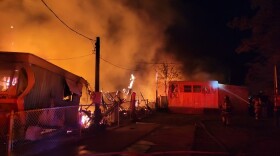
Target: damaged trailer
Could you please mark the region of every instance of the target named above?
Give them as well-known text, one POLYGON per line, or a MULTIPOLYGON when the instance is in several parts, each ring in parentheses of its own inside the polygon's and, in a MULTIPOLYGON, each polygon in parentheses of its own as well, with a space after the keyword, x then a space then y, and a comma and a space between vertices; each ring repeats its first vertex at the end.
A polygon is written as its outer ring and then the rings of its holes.
POLYGON ((169 83, 168 98, 168 109, 173 112, 180 113, 202 113, 206 111, 218 110, 220 106, 224 100, 224 96, 229 96, 234 107, 235 112, 243 112, 247 111, 248 101, 247 102, 248 96, 248 91, 247 87, 239 86, 232 85, 220 84, 216 81, 172 81, 169 83))
MULTIPOLYGON (((83 78, 65 70, 39 57, 29 53, 15 52, 0 52, 0 104, 1 118, 0 123, 1 127, 5 127, 8 123, 8 118, 6 114, 12 111, 19 112, 42 109, 75 106, 75 109, 71 109, 71 111, 53 111, 53 113, 42 112, 41 116, 44 114, 51 118, 58 117, 59 115, 61 121, 59 126, 64 126, 64 124, 71 123, 78 120, 78 109, 82 92, 82 87, 88 83, 83 78)), ((27 122, 28 115, 21 115, 20 120, 23 125, 27 122)), ((57 123, 53 123, 43 123, 44 125, 53 126, 57 123)), ((37 120, 41 119, 39 116, 37 120)))

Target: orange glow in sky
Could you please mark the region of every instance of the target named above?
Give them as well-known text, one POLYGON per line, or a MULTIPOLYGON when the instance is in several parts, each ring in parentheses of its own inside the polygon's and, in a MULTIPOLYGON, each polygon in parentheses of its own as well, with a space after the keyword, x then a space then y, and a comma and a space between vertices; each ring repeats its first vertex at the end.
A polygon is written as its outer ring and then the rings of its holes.
MULTIPOLYGON (((127 0, 118 0, 114 1, 96 0, 85 1, 77 0, 2 0, 0 4, 0 32, 1 36, 0 40, 0 51, 21 52, 25 52, 32 53, 60 67, 84 78, 90 83, 91 88, 94 88, 95 72, 95 39, 100 36, 100 51, 101 55, 100 68, 100 89, 105 92, 113 92, 122 90, 127 87, 130 82, 130 75, 133 74, 137 79, 133 85, 133 90, 140 98, 140 92, 151 101, 155 101, 156 83, 156 76, 155 63, 170 62, 178 64, 179 68, 183 67, 181 80, 197 80, 201 81, 216 80, 221 80, 224 76, 223 72, 212 72, 216 70, 207 71, 209 66, 214 69, 220 64, 215 64, 214 59, 206 45, 204 49, 197 51, 190 46, 199 47, 204 45, 200 42, 189 42, 185 40, 186 36, 171 40, 170 35, 170 28, 176 21, 181 20, 185 23, 183 28, 190 32, 195 29, 187 25, 192 20, 186 20, 188 16, 183 16, 178 13, 176 9, 171 7, 172 1, 148 0, 135 1, 127 0), (200 51, 201 56, 192 54, 200 51), (180 46, 176 44, 179 40, 180 46), (207 53, 206 57, 203 55, 207 53)), ((158 84, 158 95, 163 95, 164 85, 158 84)), ((187 35, 190 40, 193 36, 187 35)))
MULTIPOLYGON (((94 40, 92 41, 72 31, 56 18, 52 12, 39 0, 3 0, 0 4, 1 11, 0 14, 0 32, 1 36, 0 51, 23 52, 32 53, 50 62, 86 79, 94 89, 95 63, 94 44, 96 37, 100 37, 101 45, 100 49, 102 58, 100 66, 100 88, 104 91, 114 91, 126 88, 130 81, 130 75, 133 74, 138 78, 133 87, 136 92, 142 92, 146 98, 154 100, 156 84, 155 83, 155 71, 152 65, 139 65, 139 62, 153 62, 157 56, 155 54, 161 47, 164 39, 163 32, 170 23, 170 17, 165 17, 156 21, 142 10, 135 10, 127 6, 124 2, 99 0, 91 1, 67 0, 45 0, 45 2, 57 15, 62 20, 70 27, 82 34, 94 40)), ((157 4, 148 1, 142 3, 146 8, 151 10, 157 4)), ((169 11, 167 7, 164 11, 169 11)))

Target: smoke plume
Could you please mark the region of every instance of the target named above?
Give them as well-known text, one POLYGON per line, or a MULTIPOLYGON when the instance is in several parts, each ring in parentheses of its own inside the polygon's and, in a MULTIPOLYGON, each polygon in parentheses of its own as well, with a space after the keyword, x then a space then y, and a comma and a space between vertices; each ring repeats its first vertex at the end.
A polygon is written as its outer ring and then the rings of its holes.
POLYGON ((95 65, 95 38, 100 36, 101 46, 100 83, 101 91, 112 91, 121 90, 128 87, 129 83, 130 75, 134 74, 136 78, 133 89, 137 92, 142 92, 145 97, 153 100, 155 96, 156 81, 155 78, 155 63, 164 62, 187 63, 195 68, 184 68, 185 80, 191 79, 202 80, 206 80, 215 78, 208 72, 202 66, 199 62, 194 61, 190 55, 192 51, 188 49, 187 51, 189 58, 183 59, 182 55, 173 56, 176 50, 181 51, 185 49, 174 48, 174 46, 167 46, 170 42, 167 37, 168 29, 173 22, 181 18, 175 15, 177 14, 174 8, 174 1, 170 0, 117 0, 113 1, 95 0, 86 1, 74 0, 62 0, 58 1, 54 0, 1 0, 0 3, 0 32, 1 36, 0 51, 23 52, 29 52, 49 61, 58 66, 86 79, 94 89, 95 65))

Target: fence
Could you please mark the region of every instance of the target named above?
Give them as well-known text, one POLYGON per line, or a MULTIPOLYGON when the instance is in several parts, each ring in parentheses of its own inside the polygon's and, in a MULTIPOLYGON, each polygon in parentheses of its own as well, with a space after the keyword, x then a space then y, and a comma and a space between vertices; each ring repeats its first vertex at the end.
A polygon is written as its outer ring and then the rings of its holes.
POLYGON ((7 147, 7 132, 9 128, 8 124, 9 118, 9 114, 4 112, 5 111, 1 111, 0 114, 0 153, 4 153, 6 151, 7 147))
POLYGON ((5 125, 1 132, 1 144, 6 147, 1 151, 9 154, 11 150, 14 150, 29 143, 36 142, 34 141, 45 139, 43 140, 47 140, 50 144, 58 138, 67 135, 71 134, 80 135, 80 125, 79 106, 70 106, 68 107, 59 107, 53 108, 24 111, 12 113, 9 113, 5 115, 8 120, 5 125))
MULTIPOLYGON (((82 129, 87 128, 94 122, 93 120, 94 116, 95 106, 94 104, 91 104, 87 105, 80 105, 80 111, 81 123, 81 127, 82 129)), ((117 122, 116 113, 116 110, 117 112, 118 108, 113 108, 113 105, 101 105, 100 107, 102 115, 102 120, 103 124, 105 124, 109 126, 117 122), (109 109, 114 109, 115 111, 113 112, 111 112, 106 115, 105 116, 105 112, 109 109)))
MULTIPOLYGON (((58 107, 54 108, 40 109, 26 111, 6 113, 0 113, 1 121, 5 121, 3 125, 1 125, 0 138, 1 147, 0 149, 0 153, 7 153, 7 155, 10 155, 12 151, 22 148, 39 140, 47 141, 49 145, 50 144, 55 144, 58 139, 64 136, 75 135, 80 136, 83 128, 87 128, 93 121, 94 105, 79 105, 81 106, 58 107), (87 121, 88 126, 86 126, 81 122, 85 114, 87 117, 87 121)), ((102 112, 104 121, 107 126, 119 126, 119 122, 131 119, 130 115, 129 108, 125 108, 125 104, 121 108, 119 104, 115 106, 108 104, 107 108, 102 108, 102 112), (108 110, 113 109, 110 111, 108 110)), ((137 110, 137 114, 142 117, 147 115, 146 110, 142 109, 137 110)))

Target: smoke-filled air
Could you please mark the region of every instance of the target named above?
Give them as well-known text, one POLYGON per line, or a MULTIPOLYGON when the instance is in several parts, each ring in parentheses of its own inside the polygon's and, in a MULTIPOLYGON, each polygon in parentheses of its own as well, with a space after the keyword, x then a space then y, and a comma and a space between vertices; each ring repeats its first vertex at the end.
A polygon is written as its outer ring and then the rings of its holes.
POLYGON ((89 82, 92 88, 94 88, 95 67, 95 43, 96 37, 100 37, 101 44, 100 51, 101 55, 100 68, 100 88, 104 91, 112 91, 121 90, 129 86, 131 73, 135 76, 133 89, 136 92, 142 92, 145 97, 154 100, 156 84, 155 75, 155 62, 174 62, 179 63, 176 58, 170 56, 171 51, 164 51, 164 43, 166 42, 165 33, 166 30, 173 20, 174 11, 169 6, 170 1, 157 1, 147 0, 143 1, 117 0, 44 0, 1 0, 0 3, 0 32, 1 36, 0 47, 0 51, 21 52, 25 52, 32 53, 60 67, 84 78, 89 82))

